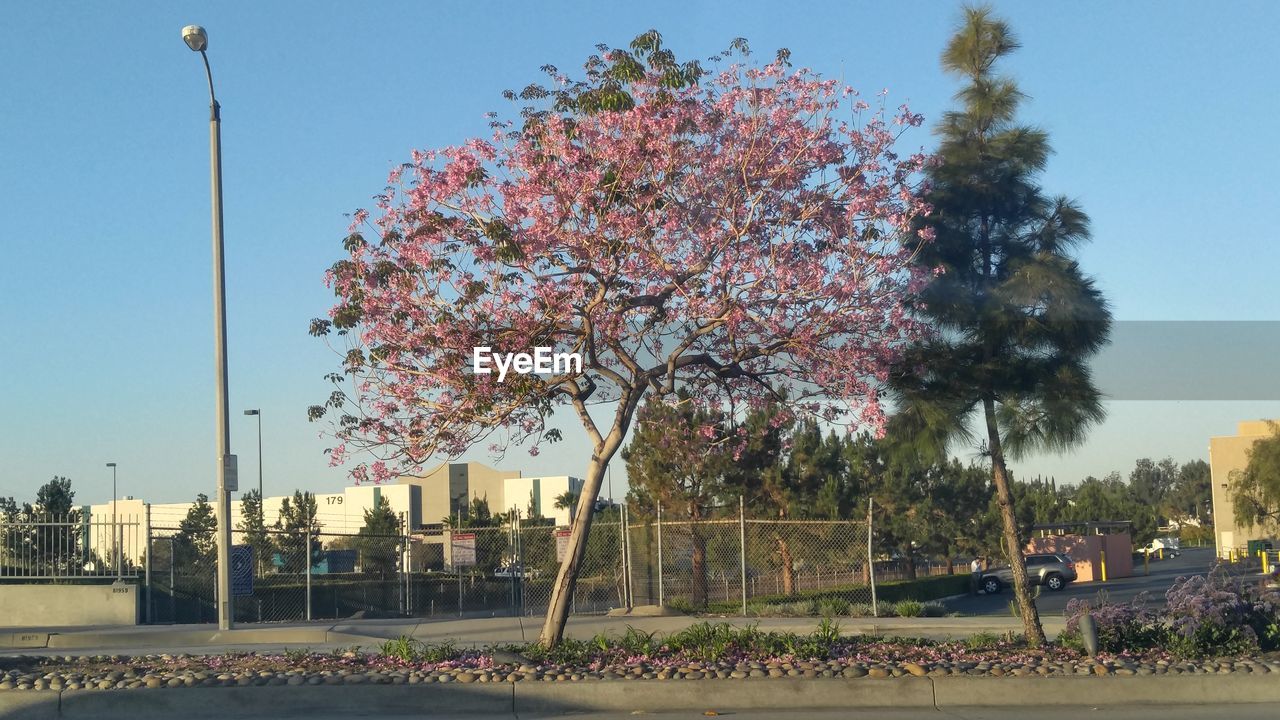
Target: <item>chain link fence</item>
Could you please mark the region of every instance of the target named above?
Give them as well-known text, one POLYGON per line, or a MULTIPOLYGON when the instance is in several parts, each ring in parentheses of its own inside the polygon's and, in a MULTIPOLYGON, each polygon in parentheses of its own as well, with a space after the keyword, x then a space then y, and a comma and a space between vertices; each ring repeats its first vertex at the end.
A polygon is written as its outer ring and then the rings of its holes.
MULTIPOLYGON (((741 508, 736 516, 699 520, 665 518, 657 509, 636 518, 624 506, 601 511, 592 525, 571 604, 573 614, 601 614, 620 607, 655 605, 725 614, 878 614, 877 586, 903 579, 953 573, 951 563, 907 559, 877 543, 870 519, 835 521, 768 520, 749 518, 741 508)), ((275 622, 362 617, 465 617, 545 614, 570 531, 545 520, 516 519, 500 527, 421 530, 408 534, 383 535, 272 529, 232 532, 232 584, 236 622, 275 622)), ((211 528, 186 529, 169 520, 156 525, 130 517, 102 518, 73 517, 0 519, 0 582, 131 581, 141 585, 145 621, 153 623, 204 623, 216 621, 216 538, 211 528)))

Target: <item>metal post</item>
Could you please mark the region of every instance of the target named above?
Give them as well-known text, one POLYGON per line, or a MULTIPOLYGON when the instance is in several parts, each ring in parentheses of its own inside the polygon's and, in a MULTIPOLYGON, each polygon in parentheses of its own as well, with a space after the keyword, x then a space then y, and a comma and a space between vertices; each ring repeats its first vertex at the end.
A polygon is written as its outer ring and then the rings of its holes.
POLYGON ((626 562, 627 572, 626 576, 627 604, 628 608, 634 607, 634 560, 632 556, 632 545, 630 536, 629 513, 629 506, 626 513, 627 522, 624 530, 625 536, 626 562))
POLYGON ((870 585, 873 613, 873 617, 878 617, 878 605, 876 592, 874 566, 873 549, 873 529, 872 525, 873 503, 873 499, 869 498, 868 503, 867 528, 867 552, 868 576, 870 585))
POLYGON ((145 534, 146 542, 144 554, 145 566, 145 599, 146 605, 145 620, 148 625, 153 624, 152 589, 152 562, 151 539, 151 506, 149 502, 144 505, 145 511, 145 534))
POLYGON ((629 558, 627 550, 627 524, 628 508, 625 502, 619 507, 619 551, 622 563, 622 584, 620 601, 623 607, 631 607, 629 583, 630 570, 629 565, 629 558))
POLYGON ((231 515, 230 508, 230 492, 237 489, 236 458, 230 451, 225 288, 220 123, 220 105, 216 100, 210 67, 206 52, 207 36, 202 27, 188 26, 182 30, 184 42, 194 51, 199 52, 206 70, 210 99, 211 210, 212 228, 214 315, 214 348, 216 390, 216 440, 217 584, 216 588, 218 625, 221 630, 232 628, 234 614, 230 578, 231 515))
POLYGON ((663 544, 662 521, 662 505, 660 501, 657 505, 657 563, 658 585, 658 598, 660 607, 665 605, 664 581, 663 570, 663 544))
POLYGON ((262 444, 262 417, 260 408, 257 412, 258 447, 259 483, 259 502, 261 502, 263 497, 263 467, 262 444))
POLYGON ((739 511, 740 549, 741 593, 741 605, 743 617, 747 615, 747 596, 746 575, 745 552, 745 504, 744 497, 740 495, 739 511))
POLYGON ((170 551, 169 559, 170 577, 169 593, 170 599, 170 622, 177 623, 176 609, 175 568, 174 558, 175 550, 175 539, 171 536, 169 537, 170 551))
POLYGON ((306 530, 306 551, 305 562, 306 566, 305 577, 306 593, 305 608, 306 620, 312 620, 312 537, 310 525, 306 530))
POLYGON ((113 545, 115 545, 116 555, 115 561, 118 582, 122 578, 121 546, 120 548, 121 536, 119 525, 117 509, 118 503, 117 470, 116 466, 112 464, 113 476, 112 518, 113 534, 113 545))

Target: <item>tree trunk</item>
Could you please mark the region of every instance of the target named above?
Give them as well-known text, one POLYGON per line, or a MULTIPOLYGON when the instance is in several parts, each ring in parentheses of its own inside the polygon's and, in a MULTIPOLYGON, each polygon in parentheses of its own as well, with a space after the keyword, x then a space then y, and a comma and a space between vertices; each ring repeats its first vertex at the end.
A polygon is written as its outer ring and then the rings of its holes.
POLYGON ((607 463, 620 441, 611 439, 612 447, 600 448, 593 454, 574 515, 565 559, 561 563, 551 590, 551 596, 543 627, 538 640, 543 647, 550 648, 558 645, 563 636, 579 571, 585 556, 586 542, 594 514, 594 507, 605 473, 607 463))
POLYGON ((691 603, 696 609, 705 607, 707 600, 706 553, 706 539, 701 533, 696 520, 690 525, 691 537, 691 551, 692 574, 691 603))
POLYGON ((950 575, 954 574, 954 557, 950 555, 946 559, 946 574, 950 575))
POLYGON ((778 546, 780 556, 783 594, 789 596, 794 595, 795 591, 795 580, 794 559, 787 541, 779 535, 775 534, 775 540, 778 546))
POLYGON ((905 555, 904 567, 907 580, 913 580, 917 579, 917 572, 913 549, 909 544, 905 549, 905 555))
POLYGON ((1035 602, 1031 595, 1030 586, 1025 567, 1022 542, 1019 535, 999 433, 995 418, 994 398, 989 396, 983 400, 993 472, 993 479, 996 486, 997 498, 1003 524, 1003 535, 1005 550, 1012 572, 1015 598, 1024 627, 1024 634, 1029 645, 1036 647, 1044 645, 1046 640, 1035 602))

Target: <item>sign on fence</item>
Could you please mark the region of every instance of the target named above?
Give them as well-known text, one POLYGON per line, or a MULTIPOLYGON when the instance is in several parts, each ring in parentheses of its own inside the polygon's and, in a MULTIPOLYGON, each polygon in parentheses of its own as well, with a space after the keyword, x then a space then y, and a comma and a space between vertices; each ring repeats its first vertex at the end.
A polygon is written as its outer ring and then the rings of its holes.
POLYGON ((253 595, 254 566, 254 548, 250 545, 234 545, 231 549, 231 575, 232 595, 237 596, 253 595))
POLYGON ((571 530, 555 530, 555 541, 557 562, 563 562, 567 555, 569 544, 569 540, 571 536, 571 530))
POLYGON ((451 541, 452 551, 452 563, 454 567, 468 567, 476 565, 476 533, 453 533, 451 541))

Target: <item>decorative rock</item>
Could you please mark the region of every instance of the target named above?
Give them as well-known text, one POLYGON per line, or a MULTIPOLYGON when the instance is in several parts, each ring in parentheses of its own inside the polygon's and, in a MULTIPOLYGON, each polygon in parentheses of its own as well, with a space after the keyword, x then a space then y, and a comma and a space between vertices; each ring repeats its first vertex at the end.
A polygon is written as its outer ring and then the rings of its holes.
POLYGON ((916 663, 910 662, 903 665, 904 670, 914 676, 919 677, 925 676, 927 673, 927 669, 916 663))

